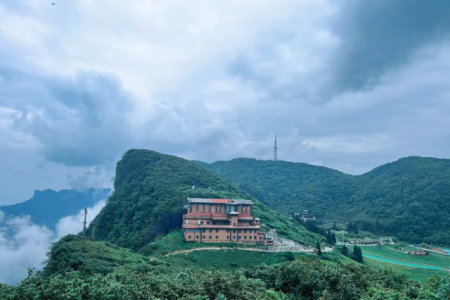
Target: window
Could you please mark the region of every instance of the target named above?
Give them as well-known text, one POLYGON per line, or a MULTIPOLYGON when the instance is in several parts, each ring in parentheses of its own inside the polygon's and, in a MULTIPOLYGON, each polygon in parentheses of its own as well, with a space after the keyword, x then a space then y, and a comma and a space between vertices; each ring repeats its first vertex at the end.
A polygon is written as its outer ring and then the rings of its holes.
POLYGON ((196 239, 199 239, 199 236, 197 234, 196 239))
POLYGON ((212 229, 209 229, 209 232, 212 233, 212 229))
POLYGON ((247 233, 247 230, 244 230, 244 233, 247 233))
POLYGON ((210 221, 207 221, 207 224, 210 224, 210 221))
POLYGON ((203 234, 202 238, 205 239, 205 236, 203 234))
POLYGON ((233 236, 233 239, 236 239, 236 236, 233 236))
POLYGON ((212 236, 209 236, 209 239, 212 239, 212 236))
POLYGON ((203 232, 206 232, 205 228, 204 230, 203 228, 203 232))
POLYGON ((219 236, 216 235, 216 239, 219 239, 219 236))
POLYGON ((215 207, 215 213, 219 212, 218 211, 218 207, 216 205, 215 207))
POLYGON ((227 229, 227 233, 229 233, 229 229, 227 229))
POLYGON ((233 223, 233 225, 236 225, 236 223, 233 223))
POLYGON ((227 236, 227 239, 229 239, 229 236, 227 236))
POLYGON ((241 236, 238 236, 239 241, 241 238, 241 236))
POLYGON ((255 241, 257 238, 257 236, 254 236, 255 241))
POLYGON ((188 239, 191 239, 191 235, 190 236, 189 234, 188 239))
POLYGON ((190 208, 190 213, 192 213, 192 205, 190 208))
POLYGON ((241 229, 240 230, 239 228, 238 233, 241 233, 241 229))
POLYGON ((247 239, 247 236, 244 236, 244 239, 247 239))
POLYGON ((252 236, 249 236, 249 239, 252 239, 252 236))
POLYGON ((205 211, 205 204, 202 205, 203 211, 204 213, 205 211))
POLYGON ((200 224, 203 224, 203 221, 200 221, 200 224))
POLYGON ((219 229, 216 229, 216 233, 219 233, 219 229))
POLYGON ((185 224, 188 224, 188 221, 190 220, 185 220, 185 224))
POLYGON ((233 229, 233 233, 237 232, 235 231, 237 230, 233 229))

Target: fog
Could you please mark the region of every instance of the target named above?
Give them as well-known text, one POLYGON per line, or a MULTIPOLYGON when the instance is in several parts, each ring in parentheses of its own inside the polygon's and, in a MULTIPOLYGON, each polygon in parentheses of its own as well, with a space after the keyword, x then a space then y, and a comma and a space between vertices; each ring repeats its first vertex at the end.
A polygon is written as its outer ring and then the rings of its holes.
MULTIPOLYGON (((79 214, 63 217, 58 221, 55 232, 44 226, 38 226, 32 222, 30 216, 18 217, 8 217, 4 212, 0 211, 0 283, 14 284, 25 278, 29 268, 34 268, 38 270, 43 268, 43 262, 52 243, 57 242, 59 239, 68 234, 75 234, 81 231, 83 227, 84 210, 80 210, 79 214)), ((90 223, 106 204, 106 200, 101 200, 92 207, 88 208, 87 219, 88 226, 90 223)))

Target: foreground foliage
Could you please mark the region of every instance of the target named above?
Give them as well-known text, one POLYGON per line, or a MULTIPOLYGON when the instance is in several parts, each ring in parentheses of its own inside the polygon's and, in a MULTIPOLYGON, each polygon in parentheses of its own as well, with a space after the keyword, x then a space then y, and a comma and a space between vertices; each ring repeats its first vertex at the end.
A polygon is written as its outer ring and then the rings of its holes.
POLYGON ((293 261, 271 266, 264 265, 227 271, 218 269, 202 270, 191 268, 180 268, 165 261, 155 260, 148 264, 123 266, 108 274, 94 273, 88 276, 82 271, 71 271, 53 276, 47 276, 43 273, 33 274, 16 286, 0 285, 0 299, 16 300, 65 299, 220 299, 343 299, 351 300, 368 299, 447 299, 450 295, 450 279, 434 277, 425 285, 409 281, 388 271, 373 271, 368 268, 352 264, 344 265, 311 257, 299 257, 293 261))
POLYGON ((396 235, 399 239, 416 243, 441 244, 448 244, 450 240, 450 176, 450 160, 418 157, 408 157, 381 166, 365 174, 358 176, 352 176, 327 168, 300 163, 293 163, 281 161, 264 161, 252 159, 237 159, 209 164, 196 162, 200 165, 227 180, 231 181, 245 191, 253 195, 267 205, 286 215, 308 209, 312 215, 324 220, 345 222, 356 221, 363 226, 365 230, 381 231, 389 234, 396 235))

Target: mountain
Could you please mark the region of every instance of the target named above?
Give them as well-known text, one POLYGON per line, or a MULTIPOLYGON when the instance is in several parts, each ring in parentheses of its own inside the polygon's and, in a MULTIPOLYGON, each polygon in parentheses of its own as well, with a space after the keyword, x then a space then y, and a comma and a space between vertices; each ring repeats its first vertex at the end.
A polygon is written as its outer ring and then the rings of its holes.
POLYGON ((221 161, 210 164, 195 162, 199 165, 232 182, 245 191, 253 195, 272 208, 284 214, 308 210, 319 219, 327 221, 359 221, 363 226, 375 229, 377 220, 385 233, 394 234, 404 241, 443 244, 449 244, 450 238, 450 171, 450 160, 420 157, 406 157, 394 162, 380 166, 365 174, 356 176, 348 175, 332 169, 300 163, 277 161, 266 161, 240 158, 229 161, 221 161))
MULTIPOLYGON (((111 242, 120 246, 138 250, 154 240, 159 235, 167 234, 170 230, 181 228, 182 215, 184 202, 187 197, 214 198, 229 198, 229 183, 211 172, 192 162, 178 157, 163 154, 148 150, 137 150, 133 149, 126 152, 122 158, 117 164, 114 185, 114 193, 110 196, 106 205, 96 218, 94 224, 88 230, 89 234, 94 226, 96 239, 111 242)), ((261 223, 277 229, 279 234, 308 245, 315 245, 316 241, 324 238, 308 231, 304 227, 271 209, 250 195, 233 186, 231 197, 241 199, 250 199, 254 202, 253 211, 254 216, 261 218, 261 223)))
MULTIPOLYGON (((86 240, 79 235, 67 235, 51 246, 44 269, 34 273, 30 269, 29 276, 17 285, 0 284, 0 299, 22 300, 35 299, 227 299, 309 299, 313 300, 324 299, 447 299, 450 277, 433 277, 429 284, 410 281, 387 270, 375 271, 344 256, 339 251, 325 252, 319 256, 302 253, 282 252, 278 253, 251 251, 255 249, 205 249, 196 252, 167 255, 160 251, 141 251, 142 247, 150 250, 159 243, 168 244, 180 237, 179 223, 185 197, 229 197, 229 183, 198 165, 180 158, 146 150, 130 150, 118 161, 113 193, 105 206, 89 229, 86 240), (96 240, 90 239, 93 226, 96 240), (140 252, 132 251, 128 246, 140 252)), ((310 244, 322 239, 300 225, 276 212, 242 190, 233 186, 232 197, 251 199, 254 203, 254 214, 260 217, 262 222, 277 228, 281 235, 310 244)), ((178 241, 178 247, 192 246, 197 248, 201 245, 178 241)))
POLYGON ((82 209, 86 207, 91 207, 100 200, 107 198, 111 192, 111 189, 95 189, 91 188, 86 191, 68 190, 64 190, 56 191, 49 189, 42 191, 35 191, 32 198, 24 202, 12 205, 4 206, 0 206, 0 211, 2 211, 8 216, 12 217, 28 215, 31 216, 31 220, 38 225, 44 225, 48 228, 54 230, 58 221, 65 216, 76 214, 82 209))

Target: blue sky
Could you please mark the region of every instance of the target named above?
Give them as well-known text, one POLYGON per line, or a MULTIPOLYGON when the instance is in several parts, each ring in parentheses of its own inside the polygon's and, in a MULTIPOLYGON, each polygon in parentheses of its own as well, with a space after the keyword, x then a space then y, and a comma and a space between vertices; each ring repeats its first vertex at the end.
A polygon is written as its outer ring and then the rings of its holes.
POLYGON ((29 199, 35 189, 110 187, 116 161, 130 148, 146 148, 187 158, 211 162, 239 157, 272 158, 273 136, 278 135, 279 159, 322 165, 353 174, 361 174, 381 164, 412 155, 448 158, 450 151, 450 87, 448 79, 450 75, 450 2, 445 0, 350 1, 322 0, 174 1, 135 1, 101 0, 55 1, 37 0, 17 1, 7 0, 0 3, 0 195, 0 206, 29 199))

